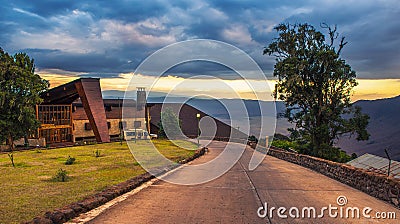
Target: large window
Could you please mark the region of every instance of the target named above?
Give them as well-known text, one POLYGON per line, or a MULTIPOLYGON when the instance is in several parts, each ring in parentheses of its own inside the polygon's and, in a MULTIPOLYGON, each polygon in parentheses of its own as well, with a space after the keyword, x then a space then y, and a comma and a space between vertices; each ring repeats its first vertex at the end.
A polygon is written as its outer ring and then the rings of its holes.
POLYGON ((38 119, 41 123, 43 125, 70 125, 72 124, 71 115, 71 106, 69 105, 40 105, 39 104, 37 113, 38 115, 38 119))
POLYGON ((41 122, 41 126, 38 132, 40 138, 45 138, 47 144, 63 142, 68 142, 72 141, 72 115, 71 117, 72 110, 71 105, 37 105, 37 119, 41 122))

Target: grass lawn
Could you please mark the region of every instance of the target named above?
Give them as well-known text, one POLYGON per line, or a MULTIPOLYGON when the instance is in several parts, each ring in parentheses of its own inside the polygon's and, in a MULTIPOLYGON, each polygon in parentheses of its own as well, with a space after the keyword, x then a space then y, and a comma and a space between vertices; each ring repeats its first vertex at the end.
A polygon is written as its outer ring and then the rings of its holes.
MULTIPOLYGON (((10 160, 5 152, 0 155, 0 223, 19 223, 22 221, 28 221, 36 216, 41 215, 46 211, 52 210, 82 199, 86 196, 93 194, 108 187, 127 180, 135 176, 145 172, 133 157, 126 143, 121 144, 118 142, 111 143, 44 150, 39 151, 35 150, 14 152, 14 160, 16 167, 12 167, 10 160), (69 178, 67 182, 57 182, 52 179, 60 168, 67 170, 69 178), (74 157, 77 160, 71 165, 65 165, 68 156, 74 157), (100 157, 94 157, 97 149, 100 153, 100 157)), ((168 158, 175 161, 179 161, 194 154, 194 150, 185 150, 178 147, 166 140, 154 140, 153 142, 162 154, 168 158)), ((186 148, 196 149, 196 145, 189 142, 184 142, 186 148)), ((140 140, 137 145, 140 147, 140 140)))

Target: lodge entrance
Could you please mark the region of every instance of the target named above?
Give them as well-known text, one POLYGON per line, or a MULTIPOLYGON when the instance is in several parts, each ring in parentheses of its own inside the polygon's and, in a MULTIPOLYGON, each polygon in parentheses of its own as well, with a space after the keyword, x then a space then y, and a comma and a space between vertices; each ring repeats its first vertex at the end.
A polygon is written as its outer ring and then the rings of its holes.
POLYGON ((57 143, 66 142, 72 142, 72 129, 70 128, 52 128, 48 129, 41 129, 39 132, 39 137, 41 138, 45 138, 47 144, 57 143))

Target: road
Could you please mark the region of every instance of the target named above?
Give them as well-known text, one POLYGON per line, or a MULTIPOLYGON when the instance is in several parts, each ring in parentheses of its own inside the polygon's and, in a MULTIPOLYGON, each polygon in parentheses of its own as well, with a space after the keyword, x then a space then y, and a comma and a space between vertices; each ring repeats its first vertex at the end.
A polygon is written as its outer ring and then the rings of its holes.
MULTIPOLYGON (((230 170, 220 177, 209 182, 197 185, 178 185, 158 180, 146 188, 130 196, 125 200, 112 206, 93 219, 88 223, 400 223, 396 220, 364 218, 361 211, 367 206, 373 210, 367 214, 375 217, 376 211, 383 212, 395 212, 397 219, 400 214, 398 209, 386 203, 323 175, 297 165, 268 156, 264 160, 261 165, 251 172, 247 169, 250 158, 254 151, 247 147, 242 157, 230 170), (353 208, 357 207, 361 213, 359 218, 346 218, 346 211, 348 207, 353 208), (315 208, 316 215, 324 214, 323 218, 308 216, 309 207, 315 208), (347 204, 339 206, 336 199, 340 196, 346 196, 347 204), (267 205, 268 211, 265 217, 258 217, 264 215, 263 205, 267 205), (330 204, 332 216, 337 212, 337 217, 331 217, 328 212, 330 204), (287 218, 278 216, 278 207, 281 215, 287 215, 287 218), (299 212, 298 217, 289 217, 296 215, 296 207, 299 212), (321 212, 322 207, 327 207, 328 209, 321 212), (342 209, 342 217, 339 216, 342 209), (270 211, 273 206, 275 210, 270 211)), ((226 143, 213 141, 208 147, 210 152, 200 158, 192 161, 190 165, 203 164, 217 157, 224 148, 226 143)), ((187 175, 186 167, 182 167, 170 175, 187 175)), ((192 173, 188 179, 196 179, 196 173, 192 173)))

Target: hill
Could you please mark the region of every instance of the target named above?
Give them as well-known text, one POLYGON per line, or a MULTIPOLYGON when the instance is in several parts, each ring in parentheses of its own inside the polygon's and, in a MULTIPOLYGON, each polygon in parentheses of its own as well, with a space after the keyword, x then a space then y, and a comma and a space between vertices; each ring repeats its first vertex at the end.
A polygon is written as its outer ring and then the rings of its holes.
POLYGON ((365 100, 357 101, 354 105, 361 106, 363 113, 370 115, 370 122, 367 130, 371 135, 369 140, 357 142, 354 138, 344 137, 337 142, 337 146, 350 153, 356 153, 357 155, 361 155, 365 153, 368 153, 381 156, 386 157, 384 150, 385 148, 390 147, 389 153, 394 160, 400 160, 400 96, 385 99, 371 100, 365 100))

